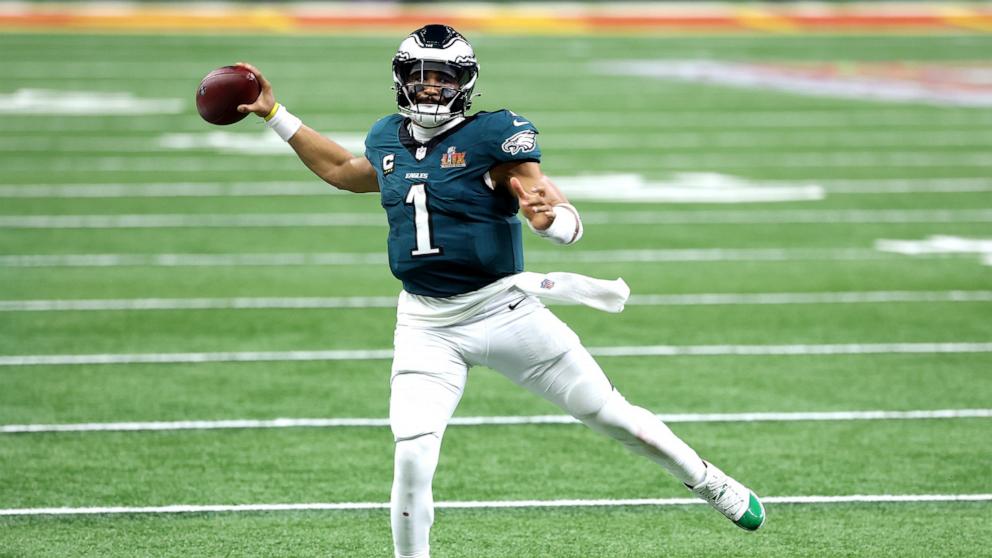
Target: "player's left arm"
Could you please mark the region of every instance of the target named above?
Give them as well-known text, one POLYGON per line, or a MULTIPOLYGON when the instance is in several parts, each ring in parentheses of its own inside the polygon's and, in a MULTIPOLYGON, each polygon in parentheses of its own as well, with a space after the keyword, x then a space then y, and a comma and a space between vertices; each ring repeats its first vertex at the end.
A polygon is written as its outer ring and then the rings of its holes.
POLYGON ((503 163, 490 170, 490 175, 497 186, 506 187, 517 197, 523 214, 532 229, 538 234, 558 244, 573 244, 581 238, 583 231, 582 223, 577 210, 570 204, 565 196, 542 171, 539 163, 532 161, 503 163))

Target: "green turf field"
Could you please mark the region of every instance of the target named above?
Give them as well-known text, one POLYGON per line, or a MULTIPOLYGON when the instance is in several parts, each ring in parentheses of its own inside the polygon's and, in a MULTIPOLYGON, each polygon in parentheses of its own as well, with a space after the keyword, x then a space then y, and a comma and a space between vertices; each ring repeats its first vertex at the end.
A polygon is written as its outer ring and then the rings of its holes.
MULTIPOLYGON (((619 59, 820 62, 988 63, 992 39, 982 35, 939 36, 693 37, 472 37, 482 65, 477 109, 511 108, 539 126, 545 172, 554 177, 630 174, 649 182, 671 180, 674 173, 720 173, 780 188, 818 184, 823 199, 748 204, 575 202, 587 219, 585 239, 575 248, 558 248, 527 234, 528 269, 624 277, 637 297, 619 316, 576 307, 554 307, 590 347, 607 354, 599 362, 628 399, 663 415, 686 414, 670 426, 705 456, 768 498, 768 525, 748 535, 702 505, 498 508, 509 501, 686 498, 685 488, 650 464, 575 424, 451 426, 435 482, 437 502, 486 502, 478 509, 439 508, 433 535, 434 557, 828 556, 988 556, 992 527, 992 403, 992 109, 821 97, 596 73, 592 63, 619 59), (910 255, 877 250, 879 240, 923 241, 948 236, 956 249, 910 255), (949 410, 950 418, 860 420, 855 411, 922 411, 949 410), (908 497, 902 502, 788 503, 802 496, 908 497), (834 420, 751 420, 728 413, 833 413, 834 420), (644 347, 680 354, 637 356, 644 347), (911 501, 918 495, 946 495, 941 501, 911 501), (980 501, 947 501, 966 495, 986 495, 980 501)), ((281 100, 314 129, 358 143, 373 120, 394 110, 388 63, 400 37, 55 35, 3 34, 4 98, 22 90, 117 93, 181 104, 179 113, 114 115, 1 114, 0 141, 0 425, 0 534, 0 556, 390 556, 391 546, 386 509, 11 516, 23 509, 224 505, 385 503, 389 496, 392 443, 388 427, 364 426, 12 433, 15 426, 256 419, 383 419, 386 415, 396 282, 385 264, 385 221, 377 196, 328 193, 290 153, 240 151, 273 141, 254 118, 221 130, 198 118, 192 98, 200 77, 215 67, 246 59, 265 71, 281 100), (300 351, 358 351, 348 358, 299 360, 300 351), (119 364, 82 363, 86 354, 120 358, 119 364), (178 354, 195 353, 209 362, 182 361, 178 354), (62 364, 24 364, 46 356, 62 364), (167 362, 138 362, 152 354, 167 362)), ((458 418, 557 415, 561 412, 486 369, 474 369, 458 418)))

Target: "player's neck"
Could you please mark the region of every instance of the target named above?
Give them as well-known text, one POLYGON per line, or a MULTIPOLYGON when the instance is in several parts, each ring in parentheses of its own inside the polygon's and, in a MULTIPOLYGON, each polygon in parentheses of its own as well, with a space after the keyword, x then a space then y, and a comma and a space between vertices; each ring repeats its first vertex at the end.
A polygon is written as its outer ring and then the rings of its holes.
POLYGON ((435 137, 457 125, 464 120, 465 116, 458 116, 439 126, 432 128, 425 128, 411 121, 409 125, 409 130, 414 139, 420 143, 427 143, 435 137))

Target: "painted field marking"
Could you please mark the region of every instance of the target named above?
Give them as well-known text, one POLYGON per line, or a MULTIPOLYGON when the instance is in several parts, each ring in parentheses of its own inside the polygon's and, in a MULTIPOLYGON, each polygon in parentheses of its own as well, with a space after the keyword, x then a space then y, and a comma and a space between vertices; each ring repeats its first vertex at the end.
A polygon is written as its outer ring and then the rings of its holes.
MULTIPOLYGON (((670 154, 627 151, 610 155, 609 159, 612 165, 628 169, 696 170, 731 169, 838 168, 915 168, 938 167, 984 168, 992 165, 992 156, 988 152, 956 150, 952 152, 938 153, 924 150, 916 151, 829 151, 794 153, 746 153, 740 152, 724 153, 670 154)), ((572 164, 578 166, 588 160, 588 154, 564 151, 555 154, 555 160, 560 164, 572 164)))
MULTIPOLYGON (((356 296, 352 297, 272 297, 86 299, 0 300, 0 312, 95 311, 203 310, 282 309, 396 308, 396 296, 356 296)), ((744 293, 652 294, 631 295, 626 306, 751 305, 826 304, 890 303, 913 302, 992 302, 992 291, 977 290, 969 291, 883 291, 744 293)), ((566 304, 561 302, 547 301, 552 304, 566 304)))
MULTIPOLYGON (((310 181, 262 182, 211 182, 29 184, 0 185, 0 198, 126 198, 237 197, 306 196, 336 195, 344 193, 315 179, 310 181)), ((992 179, 986 178, 929 178, 863 179, 797 179, 793 181, 770 180, 761 182, 768 187, 793 187, 798 184, 816 185, 830 194, 894 194, 992 192, 992 179)), ((557 185, 573 198, 572 188, 581 181, 612 185, 618 180, 650 183, 641 175, 629 173, 621 174, 609 174, 553 177, 557 185)))
MULTIPOLYGON (((721 224, 894 224, 917 223, 981 223, 992 222, 992 209, 898 209, 854 210, 848 209, 742 210, 644 211, 583 212, 582 219, 586 225, 664 225, 721 224)), ((216 228, 383 227, 387 226, 385 213, 341 213, 176 214, 82 215, 54 215, 0 216, 0 229, 105 229, 128 228, 216 228)))
POLYGON ((937 254, 957 254, 962 255, 973 254, 978 256, 980 262, 984 265, 992 265, 992 239, 974 238, 968 238, 945 235, 933 235, 923 240, 904 240, 880 239, 875 241, 875 248, 879 251, 902 254, 915 257, 937 254))
POLYGON ((295 214, 142 214, 120 215, 44 215, 22 216, 0 216, 0 228, 17 229, 103 229, 126 228, 247 228, 270 227, 348 227, 365 226, 381 227, 386 225, 386 213, 302 213, 295 214))
MULTIPOLYGON (((177 198, 194 197, 317 196, 336 195, 344 193, 315 180, 278 182, 163 182, 141 183, 33 184, 16 184, 0 185, 0 198, 62 198, 71 199, 94 198, 177 198)), ((992 192, 992 178, 888 178, 849 180, 806 178, 793 181, 769 180, 761 183, 770 187, 814 184, 830 194, 886 194, 992 192)), ((572 197, 576 197, 572 189, 580 181, 614 185, 616 180, 637 181, 650 184, 642 175, 627 173, 554 177, 556 184, 572 197)))
MULTIPOLYGON (((627 149, 662 149, 666 150, 683 149, 713 150, 720 148, 773 148, 779 151, 791 151, 798 147, 840 147, 846 149, 854 147, 873 148, 891 148, 974 147, 992 144, 992 133, 973 129, 966 129, 954 131, 941 130, 899 131, 821 131, 817 133, 774 132, 768 128, 752 131, 671 132, 662 134, 652 130, 637 134, 614 132, 592 134, 569 131, 555 131, 542 141, 542 149, 552 152, 557 149, 582 150, 627 149)), ((16 144, 12 142, 11 149, 17 149, 16 144)), ((80 141, 80 149, 86 148, 80 141)))
MULTIPOLYGON (((977 71, 984 71, 988 66, 976 65, 966 68, 951 65, 938 68, 944 73, 940 78, 926 77, 919 71, 911 72, 903 66, 897 76, 892 64, 861 64, 844 72, 833 66, 802 66, 782 64, 729 62, 717 60, 612 60, 594 62, 590 65, 593 71, 608 75, 636 76, 685 81, 740 88, 779 91, 802 95, 894 103, 925 103, 939 106, 992 107, 992 87, 970 76, 977 71)), ((930 73, 939 67, 929 66, 930 73)))
MULTIPOLYGON (((662 129, 683 128, 693 131, 700 128, 711 129, 829 129, 838 128, 841 133, 855 128, 874 133, 884 128, 919 128, 921 132, 946 128, 964 128, 968 130, 982 131, 992 124, 992 116, 986 112, 959 113, 911 106, 901 107, 884 106, 868 108, 834 108, 819 110, 661 110, 646 107, 633 111, 615 111, 535 110, 522 113, 539 125, 552 125, 557 129, 662 129)), ((109 129, 160 133, 164 128, 165 115, 108 122, 104 119, 81 116, 69 121, 36 115, 26 119, 11 113, 0 135, 34 131, 105 131, 109 129)), ((380 112, 331 112, 307 111, 306 120, 309 125, 324 129, 347 127, 354 130, 365 129, 384 114, 380 112)), ((190 132, 205 131, 203 122, 189 120, 197 125, 185 128, 190 132)), ((679 92, 675 95, 684 102, 684 94, 679 92)))
POLYGON ((87 311, 156 310, 255 309, 323 309, 346 308, 385 308, 396 307, 397 300, 396 296, 359 297, 301 297, 177 298, 109 299, 71 300, 26 300, 20 301, 6 300, 0 301, 0 312, 17 311, 87 311))
POLYGON ((0 94, 0 114, 27 115, 144 115, 177 114, 186 110, 186 102, 182 99, 143 99, 135 97, 131 92, 112 92, 70 91, 39 89, 19 89, 11 94, 0 94))
POLYGON ((555 184, 573 200, 589 200, 607 202, 637 203, 646 202, 724 204, 823 200, 825 196, 824 189, 813 181, 797 181, 790 183, 780 181, 776 183, 713 172, 680 172, 659 180, 646 180, 641 174, 629 173, 604 174, 554 177, 555 184))
MULTIPOLYGON (((381 265, 388 262, 386 253, 273 253, 181 254, 32 254, 0 256, 0 268, 47 267, 232 267, 255 266, 326 266, 381 265)), ((852 248, 799 249, 785 248, 766 248, 748 249, 714 248, 709 249, 633 250, 593 250, 572 252, 541 250, 528 252, 527 259, 533 263, 633 263, 761 261, 778 262, 801 261, 858 261, 897 260, 899 256, 870 249, 852 248)), ((956 254, 935 253, 923 256, 940 259, 963 256, 956 254)))
MULTIPOLYGON (((276 135, 266 130, 255 133, 241 133, 222 131, 214 131, 194 133, 171 133, 160 136, 151 147, 155 150, 187 151, 192 150, 210 150, 229 153, 265 155, 270 154, 295 155, 293 149, 276 135)), ((366 133, 356 132, 328 132, 327 135, 350 152, 357 154, 364 153, 366 133)))
MULTIPOLYGON (((708 150, 723 148, 773 148, 779 151, 793 151, 796 147, 891 148, 975 147, 992 145, 992 132, 967 128, 958 130, 882 131, 822 131, 816 134, 776 132, 772 130, 699 132, 675 131, 664 133, 650 131, 640 134, 613 132, 590 134, 573 130, 559 130, 543 140, 542 146, 545 150, 662 149, 670 151, 677 149, 708 150)), ((0 152, 88 153, 111 152, 151 153, 184 150, 207 150, 229 153, 293 155, 292 149, 270 132, 257 133, 215 131, 211 132, 174 132, 157 137, 108 138, 104 135, 40 136, 0 136, 0 152)), ((364 132, 323 131, 325 135, 355 154, 364 151, 364 132)))
MULTIPOLYGON (((314 511, 387 510, 391 507, 388 502, 348 502, 340 503, 239 504, 217 505, 183 505, 129 507, 125 506, 91 507, 14 508, 0 509, 0 516, 98 515, 129 514, 173 514, 186 513, 314 511)), ((471 501, 445 501, 435 502, 435 508, 448 509, 494 509, 535 508, 653 506, 657 507, 697 505, 706 503, 696 498, 667 498, 663 499, 569 499, 547 500, 471 501)), ((768 504, 812 505, 854 503, 862 504, 885 503, 964 502, 992 502, 992 494, 972 494, 920 494, 842 495, 826 496, 812 495, 790 496, 762 496, 762 502, 768 504)))
MULTIPOLYGON (((72 199, 95 198, 181 198, 190 197, 317 196, 336 195, 344 193, 317 180, 277 182, 192 182, 53 184, 16 184, 0 185, 0 198, 59 198, 72 199)), ((887 194, 992 192, 992 178, 910 178, 846 180, 809 178, 790 181, 775 180, 761 181, 759 189, 816 187, 830 194, 887 194)), ((652 195, 659 201, 678 201, 686 195, 675 198, 668 193, 673 187, 672 181, 650 181, 638 174, 626 173, 622 174, 602 174, 555 177, 555 183, 573 199, 597 199, 582 192, 589 184, 614 187, 619 183, 627 188, 641 191, 641 196, 623 196, 627 198, 651 199, 652 195)), ((700 189, 699 184, 693 183, 680 186, 700 189)), ((700 201, 697 194, 693 201, 700 201)))
POLYGON ((286 196, 314 196, 344 193, 315 179, 310 181, 234 182, 208 182, 108 183, 64 184, 32 184, 0 185, 0 198, 66 198, 70 199, 93 198, 128 198, 219 197, 286 196))
POLYGON ((846 179, 816 180, 829 194, 885 194, 987 192, 992 191, 992 179, 986 178, 963 178, 957 177, 941 178, 928 178, 861 179, 846 179))
POLYGON ((906 240, 880 239, 876 241, 875 246, 877 250, 909 255, 915 255, 937 253, 959 253, 992 254, 992 239, 977 239, 943 235, 934 235, 922 240, 906 240))
MULTIPOLYGON (((629 150, 610 155, 610 165, 631 170, 649 169, 691 171, 725 169, 791 169, 910 168, 947 167, 981 169, 992 166, 992 155, 986 150, 957 150, 937 153, 928 150, 906 151, 811 151, 799 153, 748 152, 671 154, 646 150, 640 153, 629 150)), ((41 169, 33 158, 16 158, 5 162, 5 171, 11 174, 28 173, 35 175, 41 170, 53 173, 139 173, 197 174, 227 172, 281 172, 300 171, 303 167, 295 158, 279 156, 248 156, 240 154, 217 154, 213 157, 191 156, 179 152, 148 157, 72 154, 53 159, 41 169)), ((589 154, 565 149, 554 155, 559 165, 570 165, 576 168, 587 168, 589 154)))
MULTIPOLYGON (((992 353, 992 342, 925 342, 918 343, 789 344, 785 345, 658 345, 589 347, 591 355, 606 357, 655 356, 659 357, 676 356, 809 356, 818 355, 980 353, 992 353)), ((135 353, 12 355, 0 356, 0 366, 69 365, 147 364, 162 364, 236 362, 344 361, 349 360, 387 360, 392 358, 392 349, 345 349, 337 350, 249 351, 170 353, 135 353)))
MULTIPOLYGON (((16 424, 0 425, 0 434, 50 433, 65 432, 113 432, 254 429, 303 428, 389 427, 389 418, 279 418, 270 420, 256 419, 90 423, 49 424, 16 424)), ((771 412, 686 414, 657 414, 661 420, 668 423, 741 423, 764 422, 845 421, 959 419, 964 418, 992 418, 992 409, 943 409, 935 410, 886 411, 882 410, 825 412, 771 412)), ((578 419, 565 415, 537 415, 533 416, 494 416, 455 417, 447 424, 455 426, 553 425, 579 424, 578 419)))

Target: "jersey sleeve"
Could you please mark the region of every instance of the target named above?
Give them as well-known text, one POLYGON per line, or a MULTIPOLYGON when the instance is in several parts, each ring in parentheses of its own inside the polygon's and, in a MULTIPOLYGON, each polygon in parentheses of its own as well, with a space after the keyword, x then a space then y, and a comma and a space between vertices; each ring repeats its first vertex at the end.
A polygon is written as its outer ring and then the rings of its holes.
POLYGON ((388 117, 379 120, 374 123, 367 134, 365 140, 365 157, 372 163, 373 167, 378 168, 377 164, 378 160, 377 151, 376 147, 378 138, 381 133, 386 121, 388 117))
POLYGON ((540 162, 541 154, 537 141, 538 130, 528 119, 508 110, 504 110, 490 114, 487 133, 492 140, 490 147, 491 153, 497 163, 511 162, 515 161, 522 162, 531 161, 540 162))

